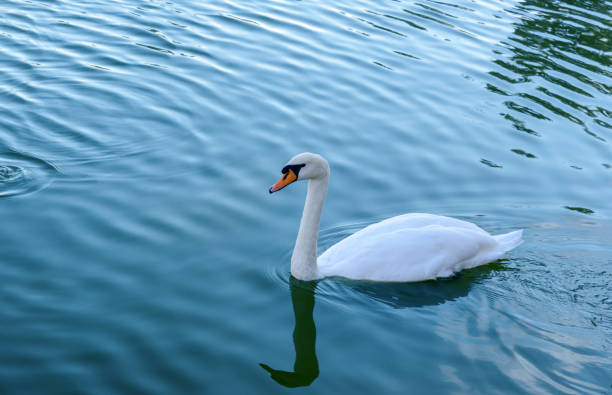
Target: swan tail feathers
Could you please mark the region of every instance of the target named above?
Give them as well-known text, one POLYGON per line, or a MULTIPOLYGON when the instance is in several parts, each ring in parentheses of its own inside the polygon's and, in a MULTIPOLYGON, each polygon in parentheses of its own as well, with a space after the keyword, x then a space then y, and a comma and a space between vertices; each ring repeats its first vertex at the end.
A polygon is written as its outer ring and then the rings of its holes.
POLYGON ((493 236, 499 244, 499 249, 505 252, 509 251, 513 249, 522 244, 524 240, 522 239, 523 229, 504 234, 493 236))

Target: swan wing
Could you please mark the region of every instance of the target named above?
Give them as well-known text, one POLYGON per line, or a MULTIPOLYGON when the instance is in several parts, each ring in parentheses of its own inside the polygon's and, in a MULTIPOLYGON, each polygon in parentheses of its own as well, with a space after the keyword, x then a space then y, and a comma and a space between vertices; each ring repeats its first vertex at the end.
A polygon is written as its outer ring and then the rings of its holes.
POLYGON ((364 240, 378 238, 382 235, 405 229, 418 229, 434 225, 444 227, 463 228, 477 232, 481 232, 488 235, 488 233, 472 223, 449 217, 422 213, 410 213, 389 218, 377 223, 372 224, 360 230, 330 247, 318 259, 318 264, 338 261, 342 259, 347 252, 359 249, 364 240))
POLYGON ((463 228, 486 233, 487 232, 472 223, 454 218, 424 213, 409 213, 389 218, 377 223, 372 224, 354 234, 353 236, 360 234, 361 237, 369 233, 386 233, 395 230, 410 228, 420 228, 432 225, 437 225, 447 227, 463 228))

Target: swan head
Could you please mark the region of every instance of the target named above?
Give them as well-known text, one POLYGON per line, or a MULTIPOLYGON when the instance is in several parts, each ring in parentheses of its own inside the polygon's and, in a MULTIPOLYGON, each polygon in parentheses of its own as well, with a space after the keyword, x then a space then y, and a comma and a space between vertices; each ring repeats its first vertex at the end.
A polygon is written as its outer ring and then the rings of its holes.
POLYGON ((296 181, 312 179, 321 179, 329 176, 329 164, 323 157, 317 154, 307 152, 299 154, 290 159, 289 161, 282 170, 283 175, 280 180, 273 185, 269 190, 269 194, 277 191, 296 181))

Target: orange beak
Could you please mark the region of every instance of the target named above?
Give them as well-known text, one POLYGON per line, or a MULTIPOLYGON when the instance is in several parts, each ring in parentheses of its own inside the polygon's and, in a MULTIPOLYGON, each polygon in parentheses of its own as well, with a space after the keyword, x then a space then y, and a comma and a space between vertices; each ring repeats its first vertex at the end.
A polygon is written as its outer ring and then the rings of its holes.
POLYGON ((270 194, 274 192, 278 191, 285 187, 291 183, 297 180, 297 177, 294 172, 290 169, 289 169, 278 182, 276 182, 271 188, 270 186, 269 192, 270 194))

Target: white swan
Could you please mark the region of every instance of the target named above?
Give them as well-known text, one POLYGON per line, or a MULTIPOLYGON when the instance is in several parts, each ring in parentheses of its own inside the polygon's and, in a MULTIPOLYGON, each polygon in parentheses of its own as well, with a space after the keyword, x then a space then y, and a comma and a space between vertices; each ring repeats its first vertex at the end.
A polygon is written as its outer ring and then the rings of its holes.
POLYGON ((282 170, 283 177, 268 190, 273 193, 298 180, 310 180, 299 230, 291 261, 291 274, 297 279, 309 281, 331 276, 338 276, 358 280, 397 282, 421 281, 449 276, 458 271, 492 262, 501 258, 504 254, 522 243, 522 230, 493 236, 472 223, 437 215, 414 213, 397 216, 368 226, 332 246, 317 258, 317 240, 321 214, 329 183, 329 166, 326 160, 318 154, 302 153, 292 158, 282 170))

